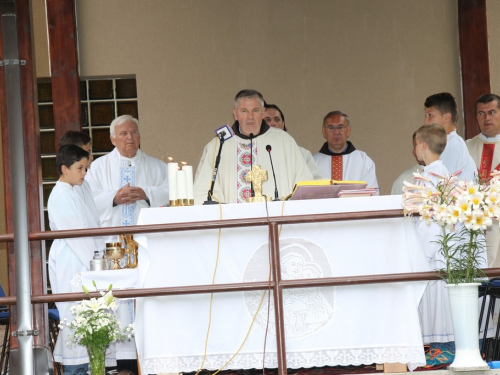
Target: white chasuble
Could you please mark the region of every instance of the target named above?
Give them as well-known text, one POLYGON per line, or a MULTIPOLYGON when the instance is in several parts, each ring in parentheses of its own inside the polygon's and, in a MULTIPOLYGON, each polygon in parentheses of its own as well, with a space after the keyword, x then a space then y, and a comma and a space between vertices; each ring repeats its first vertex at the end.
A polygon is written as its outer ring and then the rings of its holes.
MULTIPOLYGON (((102 227, 112 227, 136 224, 139 213, 142 208, 158 207, 168 203, 168 188, 167 167, 165 163, 138 150, 133 158, 122 157, 116 148, 112 152, 95 160, 88 171, 85 179, 90 185, 99 215, 102 227), (134 205, 114 205, 113 200, 117 192, 122 187, 128 182, 143 189, 150 202, 150 206, 145 200, 136 201, 134 205)), ((107 236, 105 242, 115 242, 119 236, 107 236)))
MULTIPOLYGON (((305 181, 314 179, 294 139, 288 134, 280 129, 272 128, 263 123, 259 135, 253 138, 253 142, 255 150, 254 161, 264 169, 268 171, 268 180, 262 183, 262 194, 274 198, 274 181, 272 174, 271 162, 265 146, 270 145, 272 149, 271 154, 276 176, 276 180, 279 197, 285 197, 291 193, 295 184, 299 181, 305 181), (261 152, 257 160, 257 151, 261 152)), ((249 155, 250 140, 245 136, 240 134, 236 123, 233 127, 234 136, 224 142, 217 176, 214 187, 213 197, 224 203, 236 203, 242 201, 238 184, 245 186, 241 182, 241 176, 239 167, 243 168, 238 152, 241 147, 248 147, 246 152, 247 158, 244 165, 249 161, 249 155)), ((207 199, 207 193, 210 189, 215 164, 214 151, 217 155, 220 144, 219 139, 215 138, 205 146, 196 174, 194 186, 195 204, 203 204, 207 199)))

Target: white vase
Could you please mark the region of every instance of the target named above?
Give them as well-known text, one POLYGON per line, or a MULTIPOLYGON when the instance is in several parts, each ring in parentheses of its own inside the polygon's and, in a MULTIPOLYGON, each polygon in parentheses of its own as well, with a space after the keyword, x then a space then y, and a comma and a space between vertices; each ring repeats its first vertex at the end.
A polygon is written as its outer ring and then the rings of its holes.
POLYGON ((478 287, 481 283, 462 283, 458 284, 447 284, 453 324, 456 350, 455 354, 455 358, 449 369, 455 371, 469 371, 488 370, 489 367, 480 355, 479 346, 478 319, 478 287))

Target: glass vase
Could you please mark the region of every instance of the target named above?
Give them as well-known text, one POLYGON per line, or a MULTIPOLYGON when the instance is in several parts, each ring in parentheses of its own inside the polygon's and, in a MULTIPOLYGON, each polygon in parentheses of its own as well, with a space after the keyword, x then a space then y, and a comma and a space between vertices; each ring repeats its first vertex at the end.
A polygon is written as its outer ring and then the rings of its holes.
POLYGON ((105 375, 105 356, 107 347, 99 346, 88 346, 87 349, 90 363, 89 364, 90 374, 95 375, 105 375))

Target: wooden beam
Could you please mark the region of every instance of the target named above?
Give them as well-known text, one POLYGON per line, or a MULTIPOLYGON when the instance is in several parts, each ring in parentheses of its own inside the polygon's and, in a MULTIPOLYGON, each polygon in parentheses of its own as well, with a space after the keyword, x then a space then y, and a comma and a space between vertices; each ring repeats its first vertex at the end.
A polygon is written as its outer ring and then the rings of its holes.
POLYGON ((80 81, 78 67, 77 39, 75 5, 74 0, 46 0, 47 23, 49 42, 49 54, 52 83, 53 110, 55 131, 56 149, 58 148, 58 141, 62 135, 69 130, 81 131, 80 81))
MULTIPOLYGON (((40 150, 40 140, 37 113, 38 115, 35 71, 34 52, 32 47, 31 4, 30 0, 15 0, 18 35, 19 59, 26 61, 26 65, 21 66, 21 87, 23 118, 23 132, 25 148, 25 164, 28 217, 28 230, 43 230, 42 204, 40 199, 42 190, 40 150)), ((5 187, 6 229, 10 234, 14 231, 13 216, 10 158, 10 152, 5 82, 3 69, 0 69, 0 106, 3 150, 3 171, 5 187)), ((32 294, 46 293, 46 263, 45 248, 41 241, 31 241, 30 246, 31 272, 31 282, 32 294)), ((46 305, 33 305, 33 327, 43 333, 34 337, 34 345, 47 346, 48 342, 45 334, 47 325, 46 305)), ((14 249, 13 244, 8 244, 9 262, 9 292, 11 296, 16 294, 14 249)), ((17 330, 17 317, 16 310, 14 306, 11 310, 11 331, 17 330)), ((0 35, 0 58, 3 59, 3 50, 2 35, 0 35)), ((12 348, 17 348, 17 339, 11 336, 11 344, 12 348)))
POLYGON ((463 91, 463 102, 465 129, 465 138, 469 139, 480 133, 476 119, 475 102, 478 97, 484 94, 491 92, 489 63, 488 40, 486 5, 486 0, 458 0, 458 13, 461 67, 463 91))

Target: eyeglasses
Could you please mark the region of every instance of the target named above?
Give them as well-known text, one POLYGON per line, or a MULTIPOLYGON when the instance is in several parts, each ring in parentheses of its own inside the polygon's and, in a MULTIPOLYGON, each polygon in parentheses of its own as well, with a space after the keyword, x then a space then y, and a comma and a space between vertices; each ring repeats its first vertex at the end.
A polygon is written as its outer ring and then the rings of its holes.
POLYGON ((338 133, 342 133, 350 126, 341 125, 337 126, 329 125, 328 126, 324 126, 328 131, 333 133, 336 131, 340 132, 338 133))

